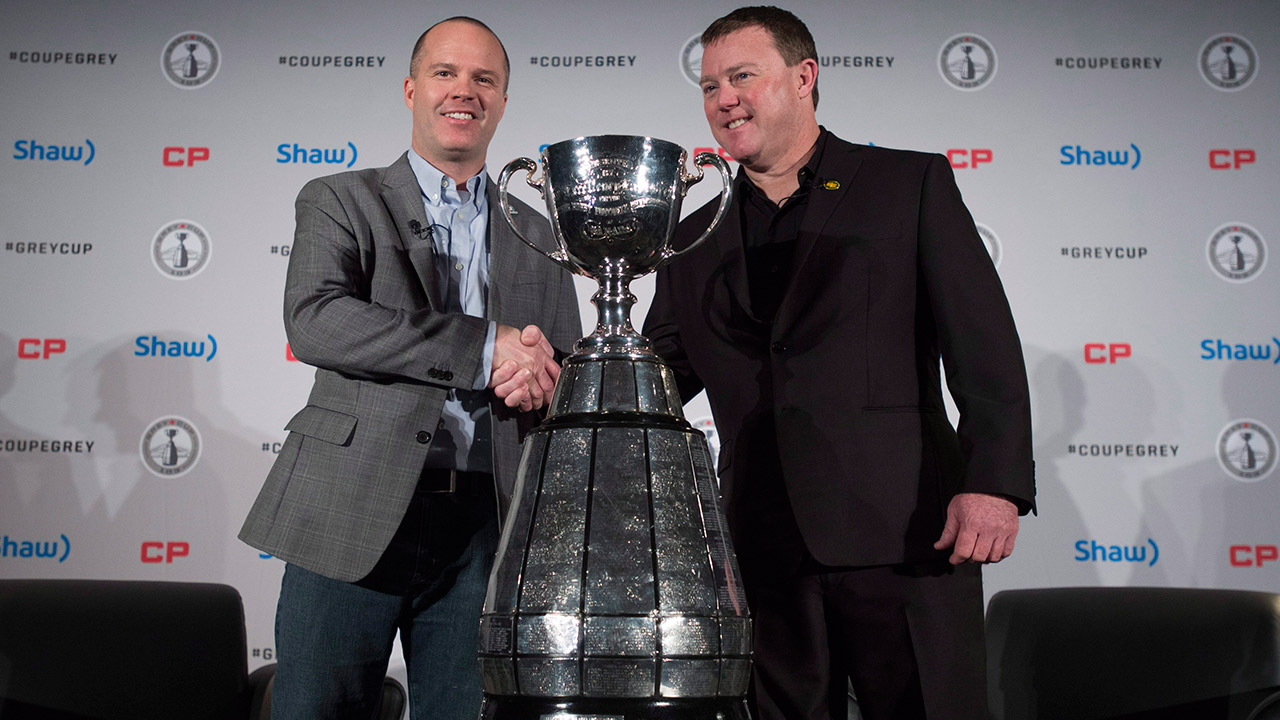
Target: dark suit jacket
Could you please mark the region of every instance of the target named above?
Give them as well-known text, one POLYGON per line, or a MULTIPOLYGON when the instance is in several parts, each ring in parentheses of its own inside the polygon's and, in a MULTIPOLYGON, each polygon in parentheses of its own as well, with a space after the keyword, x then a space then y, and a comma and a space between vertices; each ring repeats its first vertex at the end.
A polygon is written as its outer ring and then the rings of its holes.
MULTIPOLYGON (((722 225, 704 244, 659 271, 655 298, 643 330, 675 372, 686 401, 705 386, 722 442, 718 471, 731 525, 751 498, 735 492, 744 472, 763 458, 754 428, 774 426, 784 486, 805 545, 816 560, 829 566, 859 566, 945 558, 932 548, 943 527, 948 501, 960 491, 994 493, 1012 497, 1024 512, 1033 507, 1034 491, 1028 388, 1020 343, 1001 284, 943 156, 848 144, 831 135, 826 145, 801 223, 790 281, 771 329, 751 317, 737 200, 722 225), (939 378, 939 358, 961 415, 958 434, 946 418, 939 378)), ((714 200, 679 224, 676 247, 684 247, 708 226, 716 208, 714 200)), ((733 527, 735 542, 752 528, 733 527)))
MULTIPOLYGON (((315 572, 344 581, 358 580, 372 569, 398 527, 414 491, 449 388, 470 389, 480 373, 488 320, 444 312, 436 288, 432 241, 411 232, 411 220, 428 227, 420 189, 405 155, 389 167, 343 173, 310 181, 298 195, 296 227, 285 290, 285 329, 295 357, 318 368, 308 404, 287 423, 288 437, 239 535, 246 543, 315 572)), ((492 179, 488 180, 490 271, 487 304, 488 319, 517 328, 537 324, 556 348, 567 349, 582 334, 572 277, 519 241, 501 217, 492 179)), ((514 413, 496 401, 491 401, 495 480, 503 509, 514 485, 522 435, 537 421, 536 413, 514 413)), ((555 249, 547 220, 513 197, 521 232, 541 247, 555 249)))

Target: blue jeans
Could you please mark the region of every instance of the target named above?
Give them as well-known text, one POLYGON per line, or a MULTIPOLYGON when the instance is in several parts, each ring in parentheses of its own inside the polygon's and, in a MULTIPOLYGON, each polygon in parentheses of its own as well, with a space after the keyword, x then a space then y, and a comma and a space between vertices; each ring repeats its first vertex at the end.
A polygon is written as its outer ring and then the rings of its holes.
POLYGON ((395 633, 399 630, 408 673, 411 720, 477 720, 483 695, 477 657, 479 619, 499 534, 491 482, 474 494, 416 494, 395 538, 369 577, 355 584, 324 577, 293 564, 286 564, 276 618, 277 667, 272 696, 272 720, 368 719, 376 716, 395 633))

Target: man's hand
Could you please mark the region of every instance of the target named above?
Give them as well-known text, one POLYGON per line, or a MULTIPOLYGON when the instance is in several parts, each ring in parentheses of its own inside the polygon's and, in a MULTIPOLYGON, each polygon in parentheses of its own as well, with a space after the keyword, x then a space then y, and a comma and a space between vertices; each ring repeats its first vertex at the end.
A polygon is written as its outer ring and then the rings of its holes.
POLYGON ((955 496, 948 506, 946 522, 940 538, 934 545, 935 549, 942 550, 949 547, 953 550, 950 560, 951 564, 956 565, 966 562, 979 563, 994 563, 1008 557, 1013 551, 1019 525, 1017 506, 1012 502, 1000 496, 978 493, 960 493, 955 496))
POLYGON ((508 326, 498 325, 496 335, 489 386, 506 405, 524 411, 541 408, 549 402, 561 369, 554 359, 554 351, 538 327, 533 325, 525 327, 523 331, 508 326))

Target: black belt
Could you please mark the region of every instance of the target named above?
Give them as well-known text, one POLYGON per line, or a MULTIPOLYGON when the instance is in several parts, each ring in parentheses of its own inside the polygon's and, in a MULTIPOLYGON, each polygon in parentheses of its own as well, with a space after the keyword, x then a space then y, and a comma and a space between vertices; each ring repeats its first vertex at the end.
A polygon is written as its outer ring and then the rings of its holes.
POLYGON ((492 491, 493 485, 493 477, 490 473, 466 471, 438 468, 424 468, 415 492, 423 494, 469 494, 486 491, 492 491))

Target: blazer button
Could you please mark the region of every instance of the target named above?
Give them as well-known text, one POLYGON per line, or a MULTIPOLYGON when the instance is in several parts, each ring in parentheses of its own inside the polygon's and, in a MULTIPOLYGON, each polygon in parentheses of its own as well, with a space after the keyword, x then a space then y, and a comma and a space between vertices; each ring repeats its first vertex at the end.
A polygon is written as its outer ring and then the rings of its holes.
POLYGON ((453 378, 453 373, 450 371, 444 371, 443 375, 443 379, 450 382, 453 378))
POLYGON ((785 343, 779 341, 777 342, 773 342, 770 347, 773 353, 778 354, 784 353, 788 349, 785 343))
POLYGON ((416 439, 418 443, 425 444, 431 441, 431 433, 424 430, 421 430, 416 433, 416 439))

